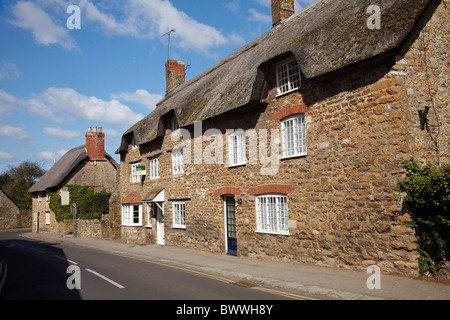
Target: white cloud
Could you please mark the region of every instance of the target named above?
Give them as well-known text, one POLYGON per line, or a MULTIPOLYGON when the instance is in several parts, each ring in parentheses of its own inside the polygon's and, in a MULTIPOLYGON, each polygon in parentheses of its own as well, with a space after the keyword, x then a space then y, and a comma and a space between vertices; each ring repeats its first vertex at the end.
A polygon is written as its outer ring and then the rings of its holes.
POLYGON ((11 12, 13 19, 7 21, 11 24, 30 31, 32 32, 35 40, 40 44, 48 46, 52 44, 58 44, 69 50, 77 48, 77 45, 70 35, 66 27, 55 23, 50 15, 35 3, 26 1, 20 1, 12 7, 11 12))
POLYGON ((210 49, 219 46, 231 44, 244 43, 243 39, 235 35, 226 36, 220 31, 215 28, 202 23, 195 20, 173 6, 171 2, 167 0, 128 0, 127 9, 128 15, 132 20, 137 31, 140 37, 149 38, 159 38, 165 33, 172 29, 177 31, 173 34, 174 44, 184 49, 192 49, 204 52, 206 55, 210 49))
POLYGON ((191 49, 203 52, 208 55, 210 49, 219 46, 233 44, 240 44, 244 43, 243 38, 233 34, 227 36, 215 28, 197 21, 176 8, 169 0, 127 0, 122 10, 125 17, 119 22, 114 15, 103 13, 89 0, 80 0, 80 6, 85 16, 87 21, 100 23, 101 26, 107 33, 115 35, 128 35, 136 38, 151 39, 161 39, 161 35, 172 29, 177 30, 173 36, 173 45, 186 49, 191 49))
POLYGON ((96 6, 92 2, 88 0, 80 0, 79 5, 87 21, 92 21, 100 23, 103 29, 109 33, 117 35, 137 35, 137 31, 134 27, 130 19, 122 23, 117 21, 113 15, 100 12, 96 6))
POLYGON ((81 131, 79 130, 72 131, 68 130, 64 130, 58 127, 58 128, 57 128, 48 127, 44 128, 43 133, 50 136, 61 139, 67 139, 76 138, 81 136, 81 131))
POLYGON ((55 161, 55 162, 60 159, 63 155, 67 153, 67 150, 62 149, 56 152, 46 150, 38 153, 37 156, 42 159, 47 160, 55 161))
POLYGON ((134 112, 127 106, 115 99, 108 101, 103 100, 93 96, 89 97, 79 93, 75 90, 71 88, 56 88, 52 87, 40 94, 35 94, 29 99, 17 98, 0 89, 0 110, 7 112, 12 109, 18 109, 28 113, 37 114, 44 117, 48 120, 60 123, 66 121, 71 121, 77 118, 93 121, 99 121, 127 126, 136 123, 144 117, 142 114, 138 114, 134 112))
POLYGON ((271 6, 271 0, 257 0, 257 1, 260 5, 267 6, 271 6))
POLYGON ((122 134, 113 129, 105 128, 103 128, 103 132, 104 132, 106 137, 117 138, 122 136, 122 134))
POLYGON ((272 21, 272 16, 260 13, 254 9, 249 9, 249 11, 251 14, 251 15, 248 19, 248 20, 257 22, 266 23, 271 23, 272 21))
POLYGON ((1 89, 0 90, 0 115, 10 115, 12 110, 17 110, 21 100, 12 95, 1 89))
POLYGON ((20 78, 20 73, 18 67, 13 63, 7 62, 9 63, 2 63, 0 66, 0 80, 15 80, 20 78))
POLYGON ((236 12, 240 10, 240 4, 239 0, 231 0, 223 5, 231 11, 236 12))
POLYGON ((0 127, 0 136, 5 136, 14 138, 19 139, 28 139, 29 137, 26 131, 19 127, 15 127, 7 125, 5 126, 0 127))
POLYGON ((7 152, 1 151, 0 149, 0 161, 10 161, 14 159, 14 156, 13 156, 7 152))
POLYGON ((111 96, 111 98, 121 100, 132 102, 135 102, 147 107, 150 111, 154 110, 156 106, 156 104, 164 98, 162 95, 156 94, 151 94, 147 91, 142 89, 138 89, 140 90, 137 90, 133 93, 124 92, 117 94, 111 96))
MULTIPOLYGON (((316 1, 317 0, 294 0, 295 11, 297 12, 306 7, 312 3, 316 1)), ((258 3, 263 6, 270 7, 271 5, 271 0, 257 0, 258 3)))
POLYGON ((69 50, 78 48, 66 27, 66 19, 70 16, 65 12, 69 4, 79 5, 81 12, 81 29, 85 28, 85 23, 97 23, 105 33, 112 35, 129 36, 141 39, 156 39, 161 40, 161 35, 172 29, 176 30, 173 40, 173 45, 186 49, 192 49, 210 55, 209 51, 213 48, 224 45, 239 45, 245 43, 243 38, 235 34, 227 35, 213 27, 197 21, 176 8, 169 0, 125 0, 118 5, 114 5, 114 14, 102 12, 101 8, 110 6, 104 2, 96 2, 88 0, 69 1, 59 0, 39 0, 35 3, 26 1, 20 1, 12 7, 11 13, 14 18, 7 22, 32 32, 37 42, 45 45, 58 44, 69 50))

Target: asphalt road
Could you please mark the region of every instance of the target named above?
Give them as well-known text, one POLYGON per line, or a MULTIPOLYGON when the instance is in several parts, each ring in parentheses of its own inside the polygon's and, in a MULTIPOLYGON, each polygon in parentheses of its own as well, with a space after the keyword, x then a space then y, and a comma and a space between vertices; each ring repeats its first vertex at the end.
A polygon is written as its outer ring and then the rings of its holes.
MULTIPOLYGON (((161 300, 183 301, 208 300, 260 301, 302 299, 306 298, 287 293, 261 288, 253 288, 243 283, 231 284, 222 278, 178 267, 161 264, 154 261, 123 256, 80 246, 37 241, 23 237, 17 232, 0 232, 0 259, 6 263, 6 274, 0 294, 0 300, 161 300)), ((187 308, 178 310, 182 312, 190 312, 187 308)))

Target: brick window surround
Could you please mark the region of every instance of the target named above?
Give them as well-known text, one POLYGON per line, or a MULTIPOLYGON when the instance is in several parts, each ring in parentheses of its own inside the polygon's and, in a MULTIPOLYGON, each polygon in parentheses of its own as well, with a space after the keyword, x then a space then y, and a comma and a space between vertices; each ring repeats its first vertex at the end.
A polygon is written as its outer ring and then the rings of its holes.
POLYGON ((241 189, 236 187, 223 187, 213 191, 214 196, 232 195, 238 195, 241 193, 241 189))
POLYGON ((304 104, 301 104, 297 105, 293 105, 286 107, 283 109, 275 113, 273 116, 274 119, 280 121, 280 120, 295 114, 302 114, 310 111, 311 106, 309 106, 309 107, 304 104))
POLYGON ((249 193, 252 195, 272 194, 276 193, 281 194, 289 194, 293 192, 293 186, 291 185, 271 184, 269 185, 265 185, 249 188, 249 193))

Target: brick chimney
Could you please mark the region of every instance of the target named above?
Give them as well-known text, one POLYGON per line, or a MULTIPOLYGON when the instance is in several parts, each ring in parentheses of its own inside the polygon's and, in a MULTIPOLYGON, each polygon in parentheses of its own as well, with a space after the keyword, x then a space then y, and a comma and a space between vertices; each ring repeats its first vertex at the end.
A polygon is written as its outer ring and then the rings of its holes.
POLYGON ((294 2, 294 0, 271 0, 272 12, 273 27, 287 19, 295 13, 294 2))
POLYGON ((166 69, 166 95, 172 91, 174 89, 185 82, 185 63, 181 61, 169 59, 166 63, 165 65, 166 69))
POLYGON ((104 160, 104 139, 105 135, 102 130, 102 126, 97 129, 97 127, 93 128, 89 127, 87 132, 85 136, 86 136, 86 149, 89 156, 90 160, 104 160))

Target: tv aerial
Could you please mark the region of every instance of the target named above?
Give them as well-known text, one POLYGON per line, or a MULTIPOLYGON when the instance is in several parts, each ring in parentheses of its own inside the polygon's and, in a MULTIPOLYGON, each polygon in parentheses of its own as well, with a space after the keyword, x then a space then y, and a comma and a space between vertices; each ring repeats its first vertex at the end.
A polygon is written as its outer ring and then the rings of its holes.
POLYGON ((161 37, 168 36, 168 45, 167 56, 167 60, 169 60, 170 56, 170 41, 171 33, 176 32, 176 30, 175 29, 171 29, 170 31, 162 35, 161 37))

